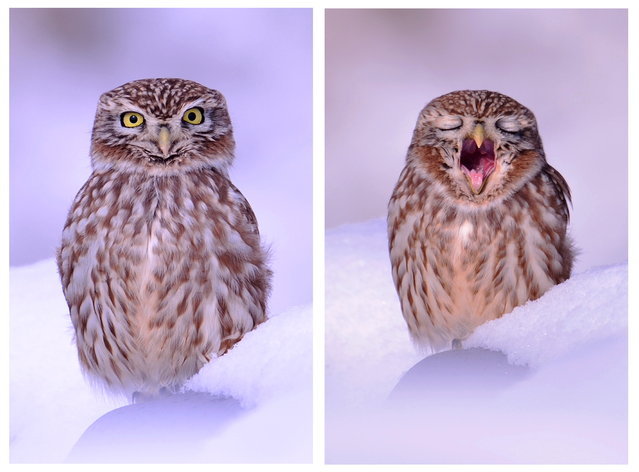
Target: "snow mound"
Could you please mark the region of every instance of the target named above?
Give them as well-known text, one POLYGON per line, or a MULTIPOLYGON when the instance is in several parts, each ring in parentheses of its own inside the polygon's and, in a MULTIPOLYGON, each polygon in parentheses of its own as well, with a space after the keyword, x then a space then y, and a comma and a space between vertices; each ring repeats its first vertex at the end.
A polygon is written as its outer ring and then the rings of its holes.
POLYGON ((206 394, 186 393, 161 397, 146 402, 128 405, 111 411, 101 417, 87 429, 71 451, 66 461, 73 463, 186 463, 199 462, 205 448, 203 443, 205 439, 220 434, 228 424, 246 413, 236 400, 215 398, 206 394))
POLYGON ((623 463, 627 461, 628 387, 627 340, 627 264, 588 270, 549 290, 544 296, 478 328, 464 343, 464 351, 447 351, 423 358, 410 341, 393 285, 387 249, 386 222, 379 219, 329 230, 326 235, 326 455, 327 463, 623 463))
MULTIPOLYGON (((147 422, 136 426, 142 430, 158 427, 158 434, 167 441, 171 436, 170 425, 174 415, 181 415, 182 429, 189 429, 189 421, 201 447, 195 451, 166 450, 174 462, 189 457, 189 461, 226 462, 310 461, 312 438, 311 352, 312 346, 310 306, 292 308, 271 318, 246 336, 224 356, 213 360, 191 379, 185 388, 210 394, 206 396, 180 396, 150 405, 128 405, 123 397, 111 397, 93 388, 81 373, 73 340, 73 331, 53 258, 28 266, 10 268, 10 462, 59 462, 81 458, 85 461, 100 460, 90 451, 111 450, 118 444, 108 438, 120 435, 139 419, 147 422), (211 420, 208 425, 197 416, 205 413, 194 402, 207 402, 214 397, 206 413, 211 420), (246 448, 242 438, 249 438, 256 447, 246 448), (73 449, 85 430, 83 440, 73 449)), ((150 451, 140 437, 138 444, 133 437, 130 451, 125 448, 121 453, 136 452, 138 460, 150 451)))
POLYGON ((394 287, 387 253, 386 222, 380 218, 368 222, 344 226, 328 231, 326 235, 326 299, 325 303, 326 335, 326 401, 347 402, 353 405, 384 399, 398 381, 401 375, 421 358, 411 343, 394 287))
POLYGON ((246 334, 240 343, 236 344, 229 352, 205 366, 185 384, 186 389, 198 392, 207 392, 214 395, 229 396, 239 400, 244 407, 252 407, 274 399, 286 393, 310 388, 312 381, 312 306, 305 306, 290 309, 269 319, 253 331, 246 334))
POLYGON ((81 373, 73 340, 73 330, 61 288, 54 259, 49 259, 32 265, 10 269, 10 462, 61 462, 85 429, 96 419, 110 410, 127 404, 124 398, 110 398, 92 389, 81 373))
POLYGON ((599 341, 627 332, 628 271, 627 264, 594 269, 578 274, 561 284, 554 287, 539 299, 516 308, 508 315, 478 327, 471 337, 464 343, 464 347, 481 347, 501 351, 507 354, 511 363, 528 365, 532 367, 538 367, 578 349, 585 344, 599 341))

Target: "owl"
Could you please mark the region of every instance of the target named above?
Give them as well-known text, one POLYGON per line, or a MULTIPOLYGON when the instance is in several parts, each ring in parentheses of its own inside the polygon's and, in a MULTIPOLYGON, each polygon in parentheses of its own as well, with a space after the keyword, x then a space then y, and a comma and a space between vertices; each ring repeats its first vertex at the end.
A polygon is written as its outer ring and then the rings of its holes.
POLYGON ((402 313, 414 341, 432 352, 451 347, 458 348, 478 325, 506 314, 527 301, 539 298, 546 290, 570 277, 574 254, 572 242, 567 233, 570 193, 567 183, 557 170, 547 163, 533 113, 513 99, 499 93, 482 90, 467 90, 449 93, 431 101, 420 113, 407 154, 406 162, 388 205, 388 237, 393 280, 401 303, 402 313))
POLYGON ((130 82, 100 96, 91 138, 91 174, 75 198, 63 230, 61 245, 57 253, 57 263, 74 330, 80 364, 85 375, 110 391, 125 394, 134 400, 174 391, 211 359, 224 354, 248 332, 266 320, 266 307, 272 273, 268 267, 267 252, 261 245, 257 222, 249 203, 231 181, 228 172, 234 156, 234 137, 224 95, 192 81, 179 79, 149 79, 130 82))

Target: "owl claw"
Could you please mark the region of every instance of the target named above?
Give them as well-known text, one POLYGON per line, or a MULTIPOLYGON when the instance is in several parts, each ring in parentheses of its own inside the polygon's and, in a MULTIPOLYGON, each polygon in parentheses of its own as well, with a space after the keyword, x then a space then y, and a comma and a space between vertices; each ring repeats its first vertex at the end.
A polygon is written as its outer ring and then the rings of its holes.
POLYGON ((462 344, 462 340, 457 338, 452 340, 452 350, 459 350, 463 349, 462 344))
POLYGON ((137 404, 146 402, 154 398, 156 396, 155 395, 143 392, 136 391, 132 393, 131 398, 131 403, 133 404, 137 404))
POLYGON ((132 393, 131 398, 131 403, 134 404, 147 402, 161 397, 167 397, 172 395, 176 392, 176 388, 165 387, 161 387, 157 392, 153 393, 136 391, 132 393))

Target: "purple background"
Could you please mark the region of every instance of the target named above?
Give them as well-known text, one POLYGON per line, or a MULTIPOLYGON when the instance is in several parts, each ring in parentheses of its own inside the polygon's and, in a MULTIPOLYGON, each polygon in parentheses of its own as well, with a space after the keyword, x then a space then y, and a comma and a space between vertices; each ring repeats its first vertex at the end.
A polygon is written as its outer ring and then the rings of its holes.
POLYGON ((256 214, 264 240, 272 246, 275 277, 271 313, 312 300, 312 15, 311 9, 12 9, 10 13, 10 225, 11 265, 22 265, 53 257, 68 210, 77 191, 90 174, 89 149, 92 124, 99 95, 123 83, 147 77, 179 77, 193 80, 222 92, 227 100, 237 143, 235 163, 230 172, 233 181, 249 200, 256 214))
POLYGON ((509 95, 531 109, 536 116, 548 161, 564 175, 574 193, 571 231, 581 252, 575 267, 577 272, 592 266, 621 262, 627 259, 628 166, 627 145, 627 11, 621 10, 326 10, 326 227, 386 216, 387 203, 404 163, 405 155, 418 114, 424 105, 437 96, 459 89, 490 89, 509 95))

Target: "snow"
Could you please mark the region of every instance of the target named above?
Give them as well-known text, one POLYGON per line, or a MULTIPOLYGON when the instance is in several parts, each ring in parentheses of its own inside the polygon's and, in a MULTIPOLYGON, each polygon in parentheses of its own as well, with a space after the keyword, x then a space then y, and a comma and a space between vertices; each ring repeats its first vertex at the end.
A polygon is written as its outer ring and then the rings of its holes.
POLYGON ((309 462, 311 454, 311 444, 309 440, 311 421, 309 398, 305 392, 298 391, 267 402, 258 408, 246 409, 235 399, 213 397, 207 394, 186 393, 139 404, 129 405, 109 412, 94 423, 80 438, 67 457, 67 462, 78 463, 94 462, 103 463, 256 463, 309 462))
POLYGON ((596 268, 578 274, 547 292, 542 298, 525 304, 499 319, 483 324, 464 344, 464 351, 446 351, 424 358, 409 339, 394 289, 388 260, 385 220, 378 219, 326 231, 326 463, 626 463, 627 455, 628 400, 627 395, 627 264, 596 268))
POLYGON ((54 261, 50 259, 28 266, 10 268, 10 462, 118 461, 147 462, 309 462, 311 458, 311 396, 311 306, 294 307, 276 315, 248 334, 228 353, 205 366, 185 387, 192 392, 147 403, 128 405, 127 399, 111 396, 93 388, 80 371, 67 307, 62 294, 54 261), (141 433, 128 438, 126 431, 141 433))
POLYGON ((384 221, 380 219, 354 225, 346 225, 327 232, 325 247, 326 257, 326 328, 326 400, 327 409, 333 400, 352 404, 380 400, 391 390, 404 372, 422 358, 411 344, 403 318, 394 314, 401 313, 391 276, 387 253, 386 226, 384 221))
POLYGON ((628 296, 627 283, 628 273, 627 264, 592 269, 575 275, 564 283, 554 287, 542 298, 514 309, 510 315, 487 323, 479 327, 465 345, 500 350, 507 353, 509 361, 518 364, 525 364, 536 367, 544 365, 573 351, 587 343, 591 344, 626 332, 627 324, 627 302, 628 296))
POLYGON ((185 385, 188 389, 199 392, 207 392, 223 396, 230 396, 239 400, 243 406, 253 407, 281 396, 295 389, 300 385, 310 387, 312 381, 310 363, 312 356, 311 317, 312 313, 310 305, 292 308, 272 318, 257 330, 247 333, 241 342, 220 359, 205 366, 185 385))
MULTIPOLYGON (((623 463, 627 461, 628 396, 627 327, 627 264, 591 269, 550 290, 544 296, 478 328, 459 351, 448 351, 425 357, 411 344, 392 282, 388 260, 385 221, 380 219, 333 229, 326 233, 325 396, 327 463, 623 463)), ((10 462, 310 462, 312 441, 311 376, 312 343, 310 306, 296 306, 272 316, 225 355, 212 361, 187 383, 185 393, 148 403, 128 405, 127 401, 93 389, 80 372, 69 319, 53 259, 10 270, 10 462)))

